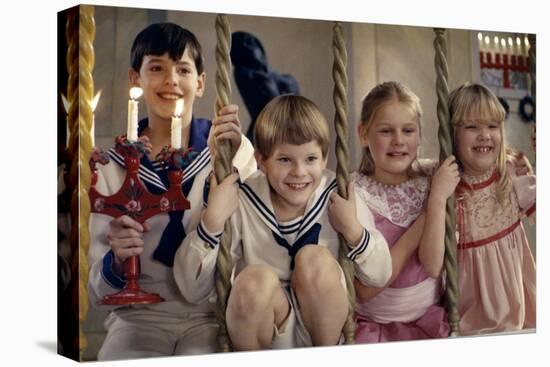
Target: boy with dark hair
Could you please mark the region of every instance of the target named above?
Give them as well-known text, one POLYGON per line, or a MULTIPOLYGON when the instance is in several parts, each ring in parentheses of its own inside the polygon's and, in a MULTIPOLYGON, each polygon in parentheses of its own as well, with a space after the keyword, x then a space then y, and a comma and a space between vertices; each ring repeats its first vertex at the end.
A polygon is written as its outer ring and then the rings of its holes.
MULTIPOLYGON (((169 184, 167 170, 153 160, 157 154, 171 143, 171 120, 177 99, 183 99, 185 108, 182 114, 181 148, 191 148, 196 153, 184 169, 183 192, 191 205, 191 209, 153 216, 142 225, 126 215, 115 219, 99 214, 92 215, 90 221, 91 233, 89 293, 92 305, 107 294, 115 293, 126 284, 122 265, 129 256, 140 255, 141 265, 140 285, 145 291, 159 294, 166 301, 156 304, 115 307, 106 320, 107 336, 98 355, 99 360, 121 359, 173 355, 210 353, 215 351, 217 327, 211 302, 205 301, 197 305, 191 305, 183 299, 174 281, 172 269, 175 252, 188 232, 194 231, 199 222, 205 178, 212 169, 211 150, 215 140, 228 139, 238 148, 232 162, 245 177, 256 169, 252 146, 241 133, 237 106, 229 105, 221 109, 214 121, 194 117, 192 112, 194 100, 202 96, 205 88, 205 76, 201 46, 193 33, 173 23, 151 24, 138 34, 132 46, 129 74, 130 85, 142 88, 148 117, 139 123, 138 136, 146 138, 148 153, 142 157, 138 175, 150 192, 158 194, 166 191, 169 184)), ((108 152, 112 161, 104 166, 99 166, 97 189, 104 195, 112 195, 118 191, 126 175, 123 158, 112 149, 108 152)))

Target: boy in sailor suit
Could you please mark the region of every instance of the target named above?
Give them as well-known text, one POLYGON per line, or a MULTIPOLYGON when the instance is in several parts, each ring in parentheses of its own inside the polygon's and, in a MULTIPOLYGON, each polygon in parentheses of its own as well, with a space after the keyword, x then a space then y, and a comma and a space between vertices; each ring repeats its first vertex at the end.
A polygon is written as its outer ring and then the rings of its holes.
MULTIPOLYGON (((217 326, 210 302, 190 304, 183 299, 174 281, 172 267, 176 250, 185 236, 196 228, 199 221, 205 178, 212 169, 209 146, 213 139, 230 139, 238 150, 232 161, 245 177, 256 169, 252 145, 240 132, 237 106, 231 105, 222 109, 213 121, 196 118, 191 114, 195 97, 201 97, 206 84, 200 45, 192 33, 172 23, 152 24, 138 34, 132 47, 129 74, 130 84, 143 89, 148 118, 140 122, 138 135, 146 138, 149 154, 143 156, 139 169, 139 177, 149 191, 158 194, 167 190, 168 184, 167 171, 153 160, 163 147, 170 145, 171 118, 177 99, 183 98, 185 107, 182 119, 182 148, 192 148, 190 163, 184 170, 183 192, 192 205, 189 210, 158 215, 149 219, 143 226, 126 215, 115 219, 101 214, 92 215, 90 221, 92 240, 90 259, 89 297, 92 305, 107 294, 115 293, 124 286, 123 261, 131 255, 140 255, 141 265, 140 285, 145 291, 159 294, 166 302, 149 305, 118 307, 111 312, 104 324, 108 332, 98 356, 99 360, 151 357, 170 355, 209 353, 215 351, 217 326)), ((125 177, 124 160, 112 149, 109 153, 111 160, 106 166, 99 166, 97 189, 104 195, 112 195, 118 191, 125 177)))
POLYGON ((226 322, 233 346, 238 350, 249 350, 338 344, 348 309, 347 291, 342 271, 337 261, 338 247, 338 231, 345 237, 350 247, 348 257, 354 262, 356 274, 362 283, 377 286, 384 285, 391 275, 391 259, 386 241, 375 228, 371 212, 360 200, 356 200, 353 187, 349 186, 350 200, 344 200, 334 191, 336 186, 334 173, 325 169, 329 145, 329 135, 327 123, 315 104, 302 96, 286 95, 274 98, 260 114, 255 127, 254 140, 260 170, 241 183, 236 172, 219 184, 211 176, 208 202, 196 231, 188 235, 176 253, 174 268, 175 279, 185 298, 194 303, 200 303, 211 297, 214 287, 215 265, 219 242, 225 220, 231 217, 232 235, 231 255, 236 270, 226 312, 226 322))

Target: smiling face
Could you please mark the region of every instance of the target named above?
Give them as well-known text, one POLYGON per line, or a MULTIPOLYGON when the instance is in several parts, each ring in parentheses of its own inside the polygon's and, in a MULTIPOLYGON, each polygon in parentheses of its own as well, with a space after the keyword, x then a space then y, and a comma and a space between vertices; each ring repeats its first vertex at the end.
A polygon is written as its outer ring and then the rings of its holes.
POLYGON ((195 97, 201 97, 204 91, 205 81, 205 76, 204 72, 199 75, 194 61, 190 56, 187 49, 180 59, 176 61, 172 60, 167 53, 160 56, 150 55, 145 55, 139 73, 130 67, 129 74, 131 85, 143 88, 143 96, 147 109, 149 119, 153 121, 169 121, 174 113, 177 99, 184 98, 184 111, 182 117, 184 123, 188 123, 191 119, 192 113, 192 108, 195 97))
POLYGON ((463 166, 464 173, 468 175, 476 176, 484 174, 496 164, 501 149, 502 141, 502 136, 500 124, 494 121, 480 122, 475 118, 470 118, 455 127, 455 139, 457 155, 463 166))
POLYGON ((408 171, 411 165, 416 158, 420 139, 419 123, 417 116, 408 105, 397 100, 393 100, 386 103, 379 108, 368 127, 362 124, 359 132, 362 146, 369 149, 374 165, 374 172, 372 176, 376 181, 386 184, 399 184, 408 179, 408 171))
POLYGON ((256 157, 260 168, 266 176, 271 189, 271 200, 278 220, 287 221, 303 215, 308 201, 318 186, 324 169, 326 165, 326 158, 323 158, 321 147, 315 140, 301 145, 281 144, 275 147, 269 157, 265 160, 258 153, 256 157))

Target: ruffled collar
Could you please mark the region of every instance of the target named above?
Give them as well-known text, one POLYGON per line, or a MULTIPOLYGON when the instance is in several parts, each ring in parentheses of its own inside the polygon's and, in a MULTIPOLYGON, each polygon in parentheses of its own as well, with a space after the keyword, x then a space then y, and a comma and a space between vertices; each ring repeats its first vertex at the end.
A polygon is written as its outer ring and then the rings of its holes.
POLYGON ((370 177, 357 172, 352 174, 352 179, 360 197, 364 200, 371 210, 384 217, 394 224, 404 227, 411 225, 421 212, 428 194, 430 186, 430 180, 428 176, 422 175, 412 178, 402 183, 393 185, 379 183, 370 177))

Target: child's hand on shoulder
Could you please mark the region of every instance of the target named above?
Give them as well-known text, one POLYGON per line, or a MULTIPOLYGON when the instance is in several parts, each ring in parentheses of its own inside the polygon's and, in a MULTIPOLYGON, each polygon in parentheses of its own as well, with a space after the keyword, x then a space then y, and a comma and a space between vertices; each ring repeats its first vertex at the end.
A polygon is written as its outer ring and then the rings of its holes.
POLYGON ((240 145, 241 141, 241 130, 240 121, 238 117, 238 106, 233 103, 222 108, 212 122, 212 127, 210 133, 209 140, 215 140, 210 142, 212 145, 221 140, 227 140, 231 141, 234 149, 236 151, 240 145))
POLYGON ((430 196, 431 200, 437 199, 444 203, 454 192, 456 187, 460 180, 458 166, 453 155, 451 155, 445 159, 436 171, 431 181, 430 196))
POLYGON ((357 245, 361 239, 363 232, 363 228, 357 218, 354 187, 351 181, 348 186, 348 198, 347 200, 342 197, 335 191, 331 193, 329 200, 328 212, 329 216, 329 220, 332 226, 335 230, 343 235, 350 246, 353 247, 357 245))
POLYGON ((233 173, 228 176, 218 185, 215 175, 212 174, 210 178, 210 189, 208 197, 208 206, 205 211, 202 219, 204 225, 209 232, 216 233, 223 231, 225 222, 235 211, 239 205, 238 185, 239 173, 233 173))

